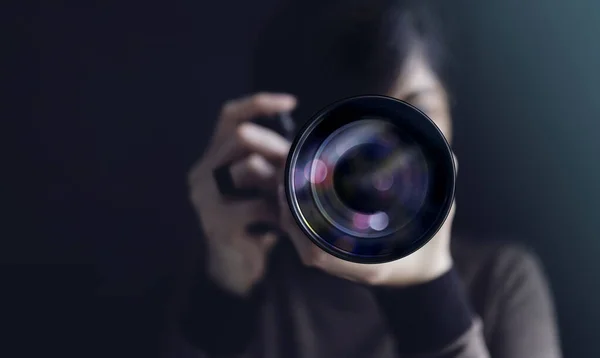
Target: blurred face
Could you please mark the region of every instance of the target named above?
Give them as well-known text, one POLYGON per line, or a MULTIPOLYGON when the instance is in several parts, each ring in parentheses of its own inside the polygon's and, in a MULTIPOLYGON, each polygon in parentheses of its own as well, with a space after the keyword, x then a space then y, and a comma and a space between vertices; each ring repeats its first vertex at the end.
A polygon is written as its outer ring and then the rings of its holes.
POLYGON ((416 48, 407 59, 400 76, 396 84, 389 95, 409 103, 418 108, 428 115, 442 131, 448 141, 450 142, 452 134, 451 122, 449 104, 447 94, 441 82, 427 62, 421 51, 416 48))

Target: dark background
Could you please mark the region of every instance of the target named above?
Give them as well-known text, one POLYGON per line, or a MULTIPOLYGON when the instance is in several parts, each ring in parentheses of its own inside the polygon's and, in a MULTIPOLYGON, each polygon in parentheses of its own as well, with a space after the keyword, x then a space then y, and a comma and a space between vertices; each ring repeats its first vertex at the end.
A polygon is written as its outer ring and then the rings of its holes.
MULTIPOLYGON (((19 2, 2 12, 12 26, 3 57, 2 83, 8 84, 3 107, 12 110, 4 119, 3 166, 5 215, 3 222, 2 275, 7 273, 3 322, 10 322, 8 340, 20 348, 6 357, 29 356, 29 350, 87 352, 86 356, 156 356, 167 322, 165 308, 184 259, 198 234, 195 219, 187 202, 185 179, 187 169, 201 153, 221 101, 244 94, 248 85, 247 58, 258 27, 275 1, 210 2, 174 0, 167 2, 68 1, 37 3, 19 2)), ((512 237, 534 248, 544 263, 556 297, 565 356, 600 357, 600 348, 594 340, 600 321, 599 263, 600 245, 597 229, 600 194, 600 121, 600 102, 596 98, 600 81, 600 43, 597 39, 600 3, 593 0, 470 1, 462 0, 438 3, 447 21, 455 81, 456 151, 460 161, 457 229, 491 237, 512 237)))

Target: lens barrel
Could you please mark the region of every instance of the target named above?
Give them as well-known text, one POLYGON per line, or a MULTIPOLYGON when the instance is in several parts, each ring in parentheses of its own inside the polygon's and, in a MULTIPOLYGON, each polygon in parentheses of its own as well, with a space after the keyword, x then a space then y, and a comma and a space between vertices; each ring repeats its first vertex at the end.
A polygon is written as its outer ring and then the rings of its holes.
POLYGON ((451 149, 440 129, 422 112, 408 103, 390 97, 373 95, 348 98, 332 104, 318 113, 301 128, 292 145, 286 166, 285 188, 291 212, 300 228, 318 247, 339 258, 357 263, 380 263, 392 261, 407 256, 425 245, 441 227, 449 213, 454 198, 456 173, 454 159, 451 149))

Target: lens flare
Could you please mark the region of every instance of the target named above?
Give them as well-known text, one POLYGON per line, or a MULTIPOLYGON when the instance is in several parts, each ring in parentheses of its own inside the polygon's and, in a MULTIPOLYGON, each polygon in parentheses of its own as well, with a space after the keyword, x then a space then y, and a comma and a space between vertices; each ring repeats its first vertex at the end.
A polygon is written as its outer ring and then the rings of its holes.
POLYGON ((305 180, 313 184, 319 184, 323 182, 327 177, 329 173, 329 170, 327 165, 324 161, 319 159, 316 159, 306 164, 303 171, 305 180))
POLYGON ((389 218, 387 214, 383 212, 379 212, 374 214, 369 217, 369 225, 372 229, 377 231, 381 231, 386 229, 389 223, 389 218))
POLYGON ((360 230, 364 230, 368 229, 370 225, 369 220, 369 215, 365 215, 360 213, 355 213, 353 219, 353 223, 354 227, 360 230))
POLYGON ((317 159, 313 161, 312 166, 312 172, 310 178, 311 183, 315 184, 319 184, 323 182, 326 178, 328 174, 328 170, 327 165, 321 160, 317 159))
POLYGON ((389 175, 380 175, 373 178, 373 186, 378 190, 382 192, 387 191, 391 188, 394 182, 394 180, 393 176, 389 175))

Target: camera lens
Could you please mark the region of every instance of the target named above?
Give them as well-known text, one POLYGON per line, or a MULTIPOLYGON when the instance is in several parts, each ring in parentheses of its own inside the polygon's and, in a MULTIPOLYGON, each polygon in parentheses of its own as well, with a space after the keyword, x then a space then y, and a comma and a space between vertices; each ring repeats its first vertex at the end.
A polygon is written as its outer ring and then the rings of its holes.
POLYGON ((385 165, 383 156, 388 152, 385 147, 375 144, 361 144, 350 149, 340 158, 333 171, 333 189, 343 203, 353 211, 373 214, 377 212, 390 207, 393 203, 390 196, 385 194, 393 184, 393 177, 381 175, 378 179, 376 172, 377 168, 385 165))
POLYGON ((333 255, 346 260, 364 263, 377 263, 390 261, 406 256, 422 246, 433 237, 448 215, 454 195, 455 171, 452 153, 443 135, 432 121, 423 113, 405 102, 382 96, 362 96, 347 99, 333 104, 316 115, 303 127, 293 143, 286 169, 286 191, 293 215, 300 227, 316 245, 333 255))

